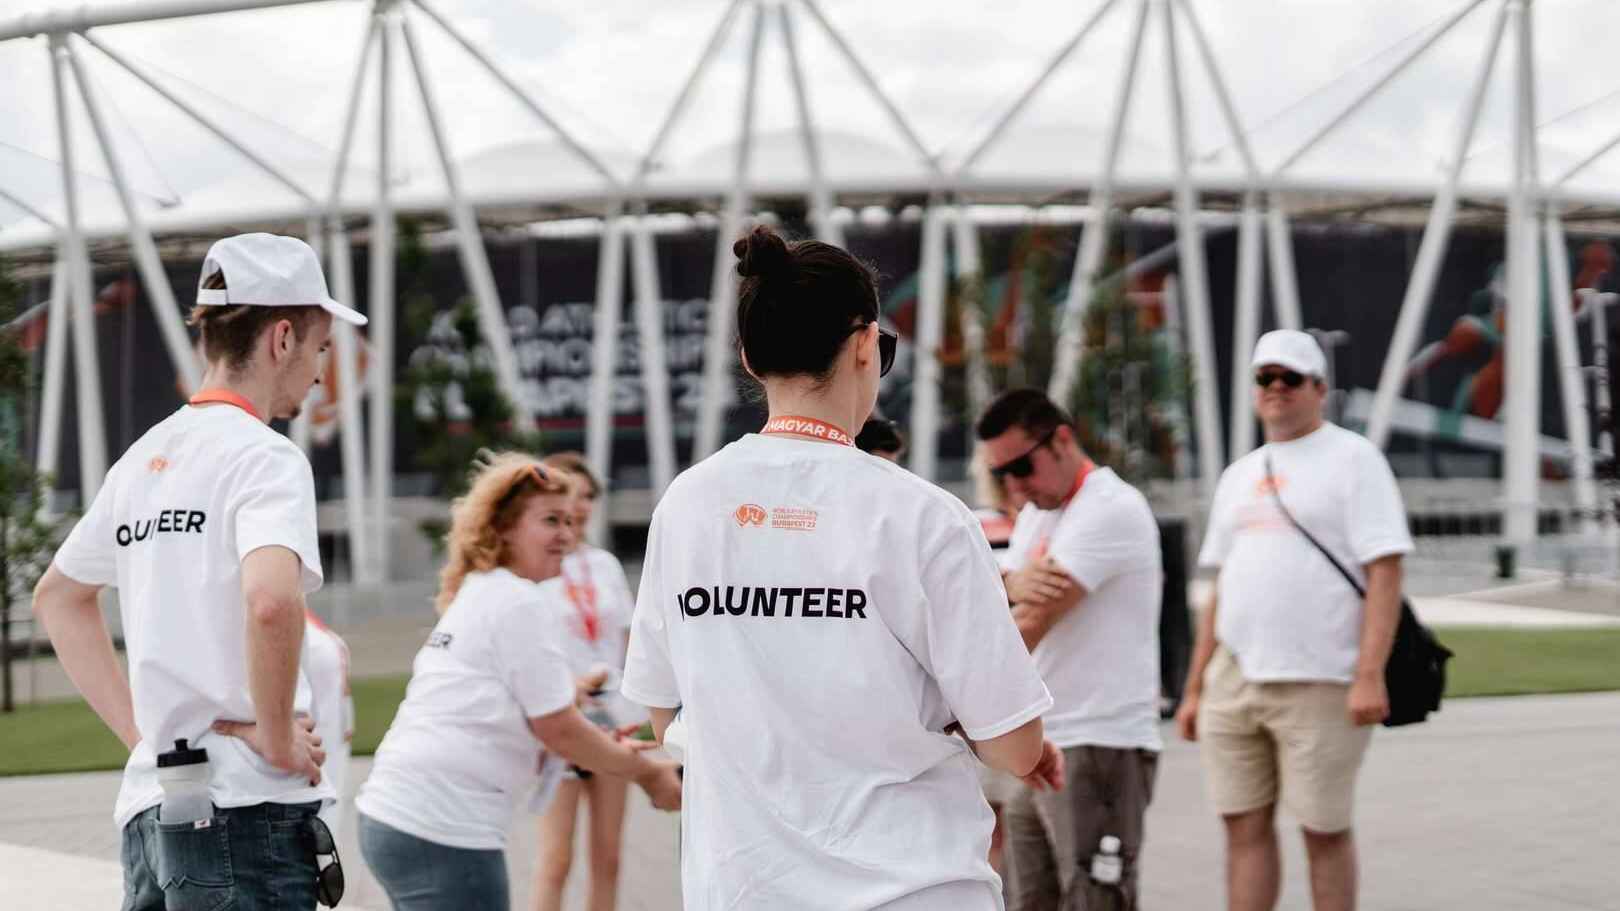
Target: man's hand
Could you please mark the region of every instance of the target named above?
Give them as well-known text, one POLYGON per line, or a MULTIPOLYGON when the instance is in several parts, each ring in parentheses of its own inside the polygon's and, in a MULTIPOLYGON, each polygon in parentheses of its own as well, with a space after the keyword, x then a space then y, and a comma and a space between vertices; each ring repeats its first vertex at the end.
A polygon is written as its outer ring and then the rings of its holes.
POLYGON ((1057 791, 1063 789, 1065 768, 1063 754, 1050 740, 1043 740, 1041 756, 1033 770, 1021 779, 1027 785, 1037 791, 1057 791))
POLYGON ((1198 740, 1197 717, 1201 694, 1195 691, 1190 691, 1185 693, 1179 705, 1175 715, 1175 725, 1181 736, 1188 741, 1194 741, 1198 740))
POLYGON ((1349 692, 1347 709, 1351 722, 1358 726, 1367 726, 1380 723, 1388 716, 1390 711, 1387 691, 1384 678, 1380 675, 1359 675, 1352 684, 1349 692))
POLYGON ((602 689, 610 675, 610 671, 604 667, 576 679, 576 706, 582 707, 602 689))
POLYGON ((314 721, 308 715, 300 715, 295 718, 289 735, 278 738, 271 737, 256 723, 218 719, 211 727, 215 733, 235 737, 243 741, 273 767, 308 779, 313 786, 321 782, 321 766, 326 757, 321 737, 314 732, 314 721))
POLYGON ((1013 604, 1040 604, 1063 601, 1074 595, 1078 589, 1077 584, 1048 560, 1044 560, 1008 574, 1006 578, 1008 599, 1013 604))
POLYGON ((653 768, 634 779, 635 783, 645 791, 656 809, 673 812, 681 809, 682 801, 682 780, 679 773, 680 765, 671 760, 648 759, 653 768))

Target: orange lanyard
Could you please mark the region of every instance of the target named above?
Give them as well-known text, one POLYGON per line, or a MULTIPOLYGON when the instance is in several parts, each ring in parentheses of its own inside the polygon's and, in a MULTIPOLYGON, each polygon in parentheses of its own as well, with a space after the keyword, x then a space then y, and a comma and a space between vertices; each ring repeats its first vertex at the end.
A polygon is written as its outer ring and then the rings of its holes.
POLYGON ((240 408, 257 420, 263 420, 257 410, 250 401, 238 394, 224 389, 210 389, 200 391, 188 400, 188 404, 194 406, 213 403, 220 403, 229 404, 240 408))
POLYGON ((571 578, 566 569, 562 571, 567 596, 579 614, 585 638, 593 643, 597 640, 600 630, 600 615, 598 605, 597 590, 591 578, 588 563, 588 558, 581 552, 579 561, 583 570, 583 581, 577 582, 571 578))
MULTIPOLYGON (((1089 475, 1095 468, 1094 462, 1088 459, 1082 464, 1077 474, 1073 487, 1064 500, 1061 509, 1066 509, 1083 487, 1089 475)), ((1045 556, 1050 542, 1051 532, 1049 531, 1037 539, 1035 545, 1032 549, 1030 558, 1031 562, 1037 561, 1045 556)))
POLYGON ((762 434, 793 434, 821 439, 851 447, 855 445, 854 441, 846 431, 835 425, 812 418, 792 415, 786 415, 770 419, 761 431, 762 434))

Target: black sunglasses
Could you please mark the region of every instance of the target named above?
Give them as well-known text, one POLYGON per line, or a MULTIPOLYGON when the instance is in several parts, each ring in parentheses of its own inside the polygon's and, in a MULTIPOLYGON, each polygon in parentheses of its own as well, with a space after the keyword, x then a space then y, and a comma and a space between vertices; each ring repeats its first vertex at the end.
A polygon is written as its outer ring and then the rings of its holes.
POLYGON ((343 897, 345 890, 345 877, 334 839, 329 828, 319 817, 310 817, 310 826, 314 842, 314 853, 318 856, 331 856, 331 862, 320 869, 317 875, 317 897, 320 904, 329 907, 336 907, 343 897))
POLYGON ((1275 381, 1280 379, 1286 387, 1291 389, 1300 387, 1304 382, 1306 378, 1303 374, 1292 370, 1268 371, 1263 370, 1255 373, 1255 384, 1261 388, 1267 388, 1275 381))
POLYGON ((1051 442, 1061 424, 1049 431, 1022 455, 1003 464, 989 469, 991 476, 999 481, 1008 476, 1020 479, 1029 477, 1035 469, 1031 458, 1035 451, 1051 442))
MULTIPOLYGON (((894 363, 897 347, 898 336, 894 331, 879 325, 880 377, 887 375, 894 363)), ((872 322, 862 322, 850 326, 845 333, 845 337, 866 328, 872 322)))

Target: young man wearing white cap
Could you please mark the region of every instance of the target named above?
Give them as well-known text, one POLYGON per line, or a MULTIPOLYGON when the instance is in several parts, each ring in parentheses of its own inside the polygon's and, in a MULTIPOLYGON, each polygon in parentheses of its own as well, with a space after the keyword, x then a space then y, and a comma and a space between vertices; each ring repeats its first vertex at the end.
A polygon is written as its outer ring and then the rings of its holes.
POLYGON ((311 689, 299 670, 306 595, 322 583, 310 465, 298 448, 267 425, 272 419, 293 417, 319 374, 334 316, 360 326, 366 318, 329 297, 316 254, 301 240, 251 233, 218 241, 206 256, 191 325, 199 329, 207 363, 201 389, 186 405, 145 433, 111 468, 98 494, 59 550, 35 593, 35 608, 63 665, 88 703, 131 750, 114 814, 123 835, 125 911, 171 908, 313 908, 317 898, 317 810, 334 796, 318 770, 325 755, 308 719, 311 689), (182 741, 206 751, 212 816, 181 824, 160 823, 157 757, 182 741), (97 602, 104 586, 117 587, 130 675, 121 670, 97 602))
POLYGON ((1367 439, 1323 420, 1325 356, 1310 334, 1282 329, 1262 336, 1253 353, 1256 406, 1268 442, 1227 467, 1218 485, 1199 565, 1217 571, 1216 596, 1204 614, 1177 722, 1184 737, 1199 740, 1209 794, 1226 827, 1228 908, 1232 911, 1265 911, 1277 905, 1282 869, 1273 817, 1280 802, 1302 826, 1315 911, 1348 911, 1356 906, 1357 864, 1351 826, 1355 780, 1374 726, 1389 714, 1383 673, 1399 618, 1403 555, 1413 550, 1404 507, 1387 459, 1367 439), (1363 582, 1367 595, 1363 600, 1291 520, 1290 515, 1363 582))

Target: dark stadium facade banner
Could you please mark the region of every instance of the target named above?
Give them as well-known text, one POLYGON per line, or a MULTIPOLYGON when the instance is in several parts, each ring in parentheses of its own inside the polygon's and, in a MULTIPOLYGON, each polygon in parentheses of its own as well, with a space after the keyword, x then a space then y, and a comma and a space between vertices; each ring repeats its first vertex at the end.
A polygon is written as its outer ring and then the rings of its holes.
MULTIPOLYGON (((1398 472, 1410 476, 1490 475, 1499 470, 1504 334, 1500 232, 1462 230, 1452 240, 1408 376, 1391 453, 1398 472)), ((586 236, 492 241, 487 248, 514 342, 525 396, 540 422, 546 448, 581 448, 592 360, 598 241, 586 236)), ((941 357, 946 370, 939 452, 944 473, 959 477, 970 447, 958 300, 979 301, 986 327, 987 359, 998 383, 1045 384, 1055 324, 1066 295, 1078 237, 1075 225, 1020 225, 981 228, 985 277, 973 293, 953 285, 941 357)), ((1350 225, 1300 225, 1293 238, 1306 325, 1341 332, 1332 351, 1340 417, 1353 426, 1362 418, 1376 384, 1419 240, 1418 230, 1350 225)), ((102 268, 96 274, 97 347, 110 455, 116 458, 138 435, 181 403, 175 376, 134 270, 102 268)), ((680 463, 687 464, 699 400, 714 247, 712 230, 661 234, 656 242, 666 360, 680 463)), ((480 344, 467 351, 447 316, 468 293, 454 249, 448 245, 401 255, 395 376, 426 359, 488 360, 480 344)), ((881 392, 880 409, 905 425, 910 409, 911 343, 916 328, 919 225, 897 218, 880 226, 852 225, 846 238, 851 250, 878 269, 885 316, 902 334, 901 357, 881 392)), ((1108 269, 1139 263, 1121 291, 1168 347, 1184 344, 1162 293, 1166 277, 1176 272, 1172 233, 1165 224, 1134 222, 1116 229, 1108 269)), ((613 397, 615 482, 629 487, 646 484, 645 407, 627 256, 613 397)), ((1214 228, 1207 236, 1220 408, 1228 408, 1236 252, 1236 232, 1214 228)), ((316 480, 324 497, 338 476, 336 387, 328 376, 313 408, 316 480)), ((1615 283, 1615 247, 1605 238, 1571 238, 1572 285, 1607 290, 1615 283)), ((1563 425, 1550 325, 1543 325, 1542 431, 1550 472, 1557 473, 1563 425)), ((77 488, 74 379, 70 356, 57 487, 77 488)), ((400 421, 395 457, 401 491, 425 492, 409 421, 400 421)), ((764 414, 735 370, 736 395, 726 414, 728 438, 756 429, 764 414)), ((183 306, 191 299, 200 263, 170 263, 169 277, 183 306)), ((1583 364, 1593 361, 1589 314, 1577 295, 1576 316, 1583 364)), ((36 355, 42 352, 46 320, 42 307, 23 330, 36 355)), ((354 250, 358 303, 366 302, 366 250, 354 250)), ((48 298, 48 279, 27 283, 26 292, 36 304, 48 298)), ((24 443, 37 446, 37 396, 24 443)), ((1267 302, 1262 327, 1276 323, 1267 302)))

